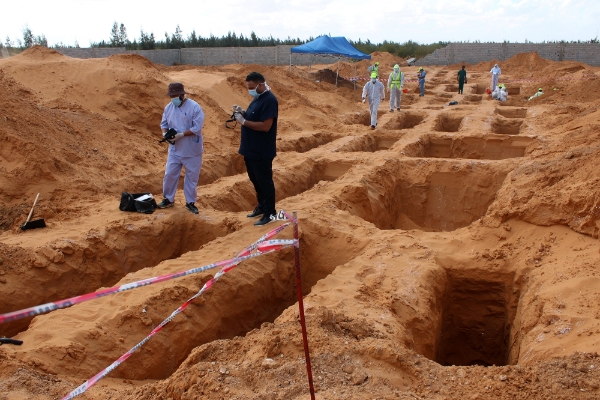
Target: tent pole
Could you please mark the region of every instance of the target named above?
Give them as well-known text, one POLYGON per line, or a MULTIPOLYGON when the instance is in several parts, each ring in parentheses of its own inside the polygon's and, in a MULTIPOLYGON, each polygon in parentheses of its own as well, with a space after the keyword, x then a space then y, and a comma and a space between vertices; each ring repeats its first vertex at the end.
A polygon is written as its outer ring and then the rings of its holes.
POLYGON ((354 70, 354 80, 353 78, 354 84, 354 91, 356 88, 356 63, 355 61, 354 70))
POLYGON ((292 54, 290 51, 290 73, 292 70, 292 54))
POLYGON ((336 88, 338 85, 338 80, 340 65, 340 57, 338 57, 338 65, 336 77, 336 88))

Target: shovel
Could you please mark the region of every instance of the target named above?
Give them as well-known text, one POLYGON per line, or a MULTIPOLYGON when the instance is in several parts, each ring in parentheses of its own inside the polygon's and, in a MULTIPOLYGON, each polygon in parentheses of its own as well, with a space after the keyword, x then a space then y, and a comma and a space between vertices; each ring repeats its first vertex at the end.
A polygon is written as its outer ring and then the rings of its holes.
POLYGON ((31 210, 26 221, 22 226, 21 224, 21 229, 24 230, 40 228, 46 227, 46 223, 45 223, 44 219, 40 219, 32 221, 30 221, 34 211, 34 209, 38 201, 40 194, 38 193, 35 200, 31 210))

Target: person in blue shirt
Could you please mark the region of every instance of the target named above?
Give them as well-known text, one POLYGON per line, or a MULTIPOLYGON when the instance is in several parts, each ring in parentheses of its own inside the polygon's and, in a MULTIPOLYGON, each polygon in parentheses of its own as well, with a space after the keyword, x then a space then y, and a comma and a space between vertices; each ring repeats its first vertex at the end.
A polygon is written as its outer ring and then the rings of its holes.
POLYGON ((424 96, 425 92, 425 83, 426 71, 422 68, 424 67, 419 67, 418 75, 418 79, 420 90, 420 97, 424 96))
POLYGON ((278 99, 273 95, 262 74, 253 71, 246 78, 246 85, 249 93, 253 98, 247 109, 243 110, 241 106, 234 105, 233 109, 236 120, 241 124, 241 138, 239 152, 244 158, 248 176, 255 188, 257 199, 257 205, 252 213, 248 214, 248 218, 261 217, 254 225, 259 226, 264 225, 276 220, 275 195, 275 187, 272 174, 272 166, 273 160, 276 156, 276 142, 278 111, 278 99))
POLYGON ((164 110, 160 126, 164 135, 170 129, 174 129, 178 132, 172 140, 173 144, 169 144, 168 155, 163 183, 163 201, 158 204, 158 208, 162 209, 174 206, 174 199, 182 167, 185 167, 184 190, 187 210, 195 214, 200 213, 195 205, 197 197, 197 189, 202 163, 202 157, 204 152, 202 130, 205 117, 202 109, 198 103, 186 97, 186 94, 183 83, 175 82, 169 85, 167 95, 171 100, 164 110))

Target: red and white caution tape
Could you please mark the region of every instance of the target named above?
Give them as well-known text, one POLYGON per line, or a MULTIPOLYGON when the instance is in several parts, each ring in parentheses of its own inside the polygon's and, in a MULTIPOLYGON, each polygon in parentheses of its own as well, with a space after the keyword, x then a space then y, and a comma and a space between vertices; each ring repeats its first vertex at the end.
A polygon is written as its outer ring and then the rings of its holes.
POLYGON ((200 290, 177 309, 154 329, 150 333, 149 335, 120 357, 117 360, 71 392, 61 400, 69 400, 85 392, 130 357, 133 353, 147 342, 166 325, 174 319, 176 315, 186 309, 191 302, 213 286, 215 282, 225 274, 233 269, 244 259, 266 254, 285 249, 289 247, 298 246, 298 241, 294 239, 290 240, 266 240, 267 237, 271 237, 291 224, 287 223, 273 230, 245 249, 239 254, 244 254, 249 248, 256 249, 257 253, 252 254, 219 263, 227 263, 213 278, 206 282, 200 290))
POLYGON ((78 296, 25 309, 0 315, 0 324, 3 323, 37 315, 59 309, 71 306, 75 304, 145 286, 178 278, 185 276, 202 272, 212 269, 225 266, 236 260, 241 261, 258 256, 260 254, 249 254, 262 242, 274 236, 292 224, 289 222, 270 231, 254 243, 246 248, 235 258, 195 268, 185 271, 150 278, 122 285, 100 290, 96 292, 78 296))

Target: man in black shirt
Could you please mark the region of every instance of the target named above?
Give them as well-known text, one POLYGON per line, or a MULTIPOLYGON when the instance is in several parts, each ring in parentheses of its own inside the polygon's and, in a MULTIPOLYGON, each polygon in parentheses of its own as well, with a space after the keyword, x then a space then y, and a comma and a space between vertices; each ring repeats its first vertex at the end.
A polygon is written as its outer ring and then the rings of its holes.
POLYGON ((278 102, 276 98, 271 92, 263 76, 257 72, 252 72, 246 78, 246 84, 249 94, 254 98, 245 112, 240 106, 233 105, 236 120, 241 124, 241 139, 239 152, 244 158, 248 175, 256 191, 258 204, 252 213, 246 215, 251 218, 263 215, 254 225, 260 226, 276 220, 275 197, 275 188, 272 173, 272 162, 276 155, 276 141, 278 110, 278 102))
POLYGON ((463 94, 463 92, 464 84, 467 83, 467 73, 465 69, 465 66, 463 65, 461 70, 459 70, 457 75, 458 85, 458 92, 459 94, 463 94))

